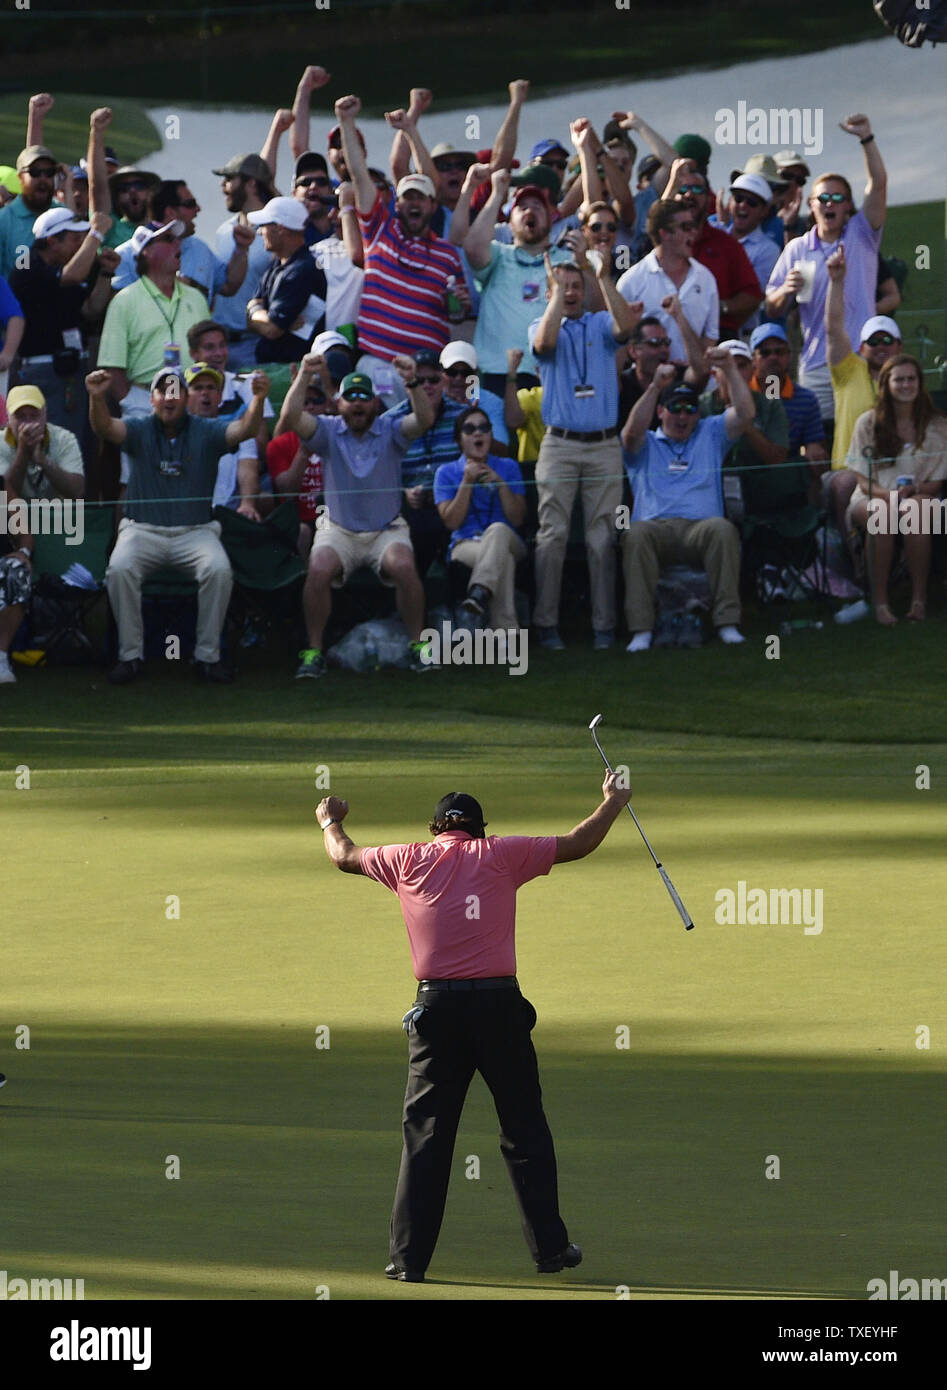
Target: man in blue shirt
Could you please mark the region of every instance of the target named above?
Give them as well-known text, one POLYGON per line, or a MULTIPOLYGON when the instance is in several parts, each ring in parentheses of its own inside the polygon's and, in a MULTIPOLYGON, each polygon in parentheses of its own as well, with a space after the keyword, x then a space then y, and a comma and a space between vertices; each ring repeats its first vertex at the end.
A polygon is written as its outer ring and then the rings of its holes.
POLYGON ((472 406, 455 420, 455 440, 462 457, 439 468, 434 481, 434 499, 444 525, 451 532, 450 557, 472 569, 467 595, 461 607, 481 618, 489 608, 491 626, 496 630, 510 631, 519 627, 514 600, 515 564, 526 552, 517 530, 526 516, 525 488, 517 462, 490 454, 491 434, 490 420, 481 406, 472 406))
POLYGON ((729 351, 718 347, 707 350, 707 362, 725 373, 732 403, 722 415, 699 419, 699 396, 691 386, 675 382, 673 365, 663 363, 631 412, 620 437, 634 502, 631 524, 622 534, 627 624, 633 637, 626 650, 637 653, 650 648, 654 623, 654 600, 661 564, 683 563, 706 568, 713 596, 713 621, 723 642, 733 645, 745 641, 737 626, 740 616, 739 587, 740 551, 738 531, 724 516, 720 465, 734 442, 754 420, 754 401, 729 351), (657 404, 661 427, 655 432, 648 428, 657 404))
POLYGON ((241 418, 229 421, 194 417, 187 413, 187 385, 180 369, 162 368, 151 382, 151 415, 122 420, 111 416, 105 398, 111 383, 110 373, 102 368, 86 377, 92 427, 96 434, 123 449, 130 463, 122 519, 106 575, 106 584, 119 635, 119 661, 109 674, 111 684, 126 684, 138 677, 143 667, 144 636, 141 611, 141 588, 150 573, 167 566, 178 569, 198 583, 197 639, 194 651, 197 673, 203 680, 228 684, 234 676, 220 661, 220 638, 232 586, 231 564, 220 541, 220 523, 211 519, 211 501, 220 458, 257 433, 262 423, 263 402, 270 386, 262 372, 254 377, 252 403, 241 418))
POLYGON ((543 392, 541 416, 546 427, 536 466, 539 530, 536 543, 536 600, 534 619, 541 645, 553 651, 565 647, 557 628, 562 572, 576 491, 581 491, 592 600, 592 623, 596 651, 613 645, 615 625, 615 519, 622 492, 621 459, 618 437, 619 388, 615 357, 619 345, 629 339, 642 313, 642 304, 628 304, 612 282, 607 258, 599 256, 594 271, 608 310, 584 313, 585 288, 582 272, 574 265, 552 267, 547 253, 547 307, 543 317, 529 326, 529 341, 539 366, 543 392))
POLYGON ((303 595, 303 609, 310 646, 301 652, 296 678, 320 678, 327 670, 321 642, 331 610, 331 588, 341 588, 357 569, 370 565, 382 583, 394 589, 399 614, 409 634, 411 668, 421 673, 432 668, 421 659, 424 645, 420 639, 424 618, 424 592, 417 572, 407 524, 400 513, 402 496, 402 459, 409 445, 431 427, 435 411, 417 376, 416 363, 402 354, 391 361, 406 389, 412 412, 397 419, 393 411, 385 413, 369 376, 354 371, 342 379, 337 400, 339 415, 314 417, 303 408, 311 377, 324 365, 320 354, 305 355, 282 408, 281 422, 322 457, 326 514, 317 520, 303 595))

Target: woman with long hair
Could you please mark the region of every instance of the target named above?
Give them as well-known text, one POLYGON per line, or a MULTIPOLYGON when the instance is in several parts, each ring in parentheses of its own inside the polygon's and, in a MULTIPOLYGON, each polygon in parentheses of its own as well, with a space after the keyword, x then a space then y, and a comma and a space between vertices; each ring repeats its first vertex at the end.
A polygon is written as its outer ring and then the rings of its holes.
POLYGON ((912 590, 908 621, 924 619, 932 533, 944 529, 933 524, 943 479, 947 478, 947 417, 935 407, 924 385, 921 364, 911 355, 902 353, 887 360, 878 377, 878 396, 874 409, 861 415, 855 424, 847 464, 860 478, 846 512, 847 527, 864 531, 875 618, 886 627, 898 622, 889 606, 888 586, 897 535, 901 535, 912 590))

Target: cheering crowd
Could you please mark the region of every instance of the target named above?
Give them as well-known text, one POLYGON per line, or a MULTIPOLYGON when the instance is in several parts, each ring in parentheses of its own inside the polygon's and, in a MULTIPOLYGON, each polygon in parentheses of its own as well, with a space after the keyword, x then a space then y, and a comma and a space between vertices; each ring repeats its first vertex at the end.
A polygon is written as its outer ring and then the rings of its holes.
MULTIPOLYGON (((888 588, 900 541, 911 588, 909 620, 924 619, 932 536, 875 534, 873 502, 937 506, 947 472, 947 423, 926 392, 921 363, 902 351, 897 277, 879 254, 886 212, 885 163, 869 117, 858 113, 839 122, 854 143, 848 172, 814 171, 796 150, 755 155, 714 190, 707 176, 712 147, 700 134, 657 133, 638 112, 615 112, 599 131, 583 116, 516 156, 528 81, 510 82, 508 108, 489 148, 459 149, 421 136, 432 93, 413 88, 407 107, 385 113, 393 135, 388 170, 369 166, 356 95, 340 97, 313 137, 312 95, 331 80, 323 67, 306 68, 291 110, 277 111, 260 153, 235 154, 216 169, 226 215, 207 242, 195 233, 200 208, 187 184, 119 160, 108 107, 91 112, 87 151, 70 165, 42 139, 51 95, 30 99, 25 147, 0 174, 0 508, 44 498, 116 504, 117 532, 105 580, 119 639, 112 683, 132 682, 143 672, 142 585, 167 566, 198 584, 197 674, 214 683, 233 679, 219 647, 233 581, 215 506, 262 526, 283 501, 298 508, 298 550, 306 565, 298 678, 321 677, 333 593, 365 566, 393 591, 415 671, 427 671, 425 578, 438 562, 463 575, 457 619, 509 630, 526 622, 541 647, 561 650, 560 612, 575 500, 580 499, 588 577, 587 634, 595 651, 616 643, 620 560, 628 652, 647 652, 658 630, 661 568, 682 564, 706 572, 712 623, 724 644, 741 644, 741 584, 774 558, 758 538, 775 537, 778 565, 825 514, 858 560, 864 547, 867 592, 878 622, 895 624, 888 588), (292 157, 291 189, 281 194, 273 174, 284 135, 292 157)), ((16 679, 8 656, 30 608, 36 536, 0 527, 0 683, 16 679)))

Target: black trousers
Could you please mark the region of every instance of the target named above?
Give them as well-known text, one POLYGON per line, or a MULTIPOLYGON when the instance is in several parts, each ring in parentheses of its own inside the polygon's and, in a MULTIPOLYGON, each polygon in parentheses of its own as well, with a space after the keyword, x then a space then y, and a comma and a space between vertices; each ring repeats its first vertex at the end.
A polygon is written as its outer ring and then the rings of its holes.
POLYGON ((479 1071, 492 1093, 500 1125, 500 1146, 520 1208, 523 1232, 532 1257, 538 1261, 559 1254, 569 1242, 559 1211, 556 1161, 552 1137, 543 1111, 537 1061, 530 1034, 536 1020, 535 1010, 517 988, 446 992, 420 991, 417 1002, 426 1008, 409 1035, 409 1070, 403 1117, 404 1145, 391 1222, 390 1257, 395 1264, 423 1274, 432 1258, 444 1213, 457 1128, 473 1072, 479 1071))

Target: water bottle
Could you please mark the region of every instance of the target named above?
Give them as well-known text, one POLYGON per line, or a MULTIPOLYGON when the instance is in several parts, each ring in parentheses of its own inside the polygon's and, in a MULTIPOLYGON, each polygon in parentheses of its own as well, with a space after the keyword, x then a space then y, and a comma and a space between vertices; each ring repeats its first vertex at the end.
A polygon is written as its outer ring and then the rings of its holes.
POLYGON ((456 276, 449 276, 446 283, 447 290, 446 301, 447 315, 450 323, 460 323, 465 319, 466 315, 464 307, 458 296, 453 292, 456 281, 456 276))

